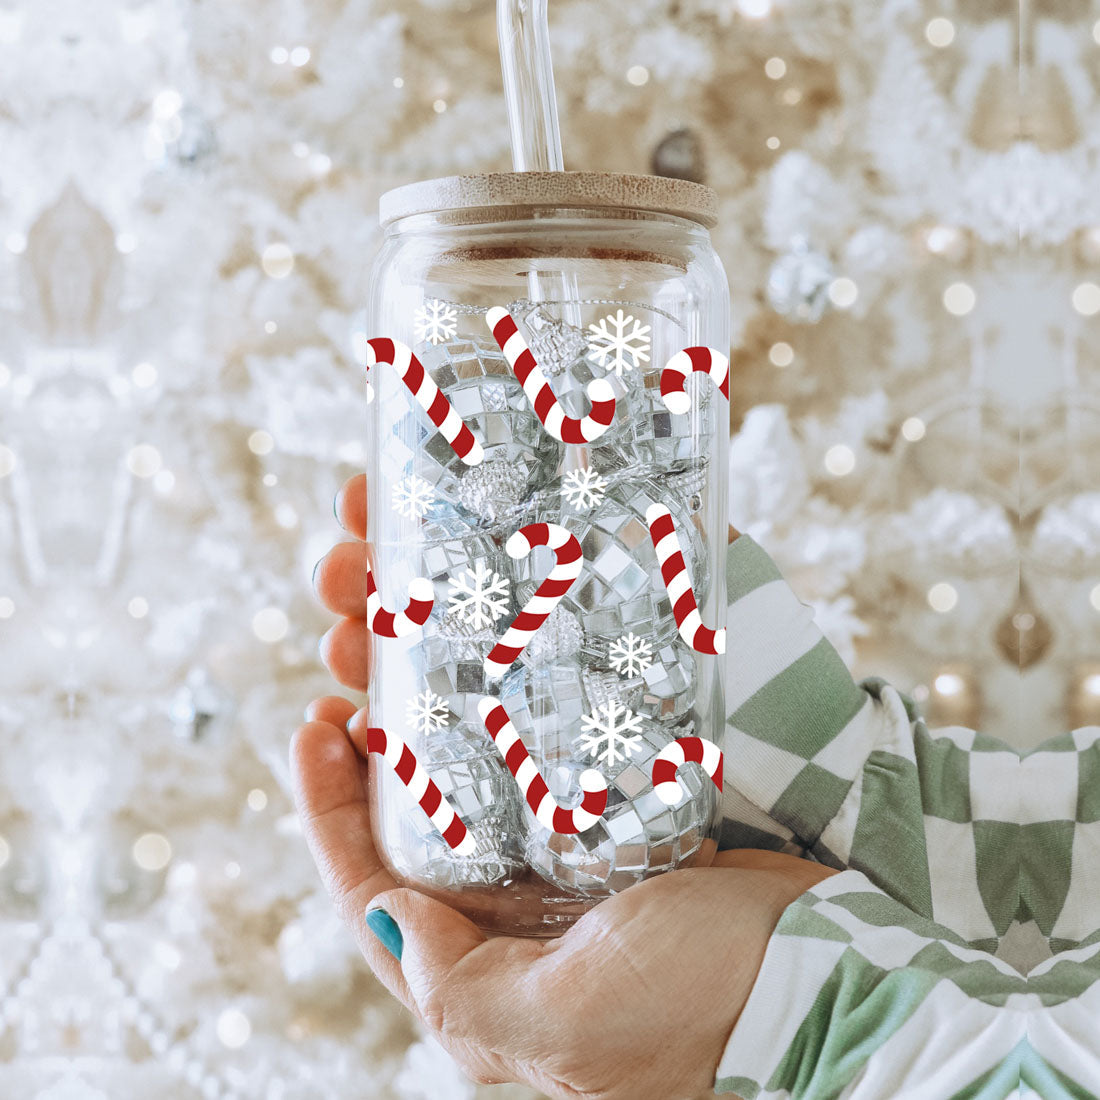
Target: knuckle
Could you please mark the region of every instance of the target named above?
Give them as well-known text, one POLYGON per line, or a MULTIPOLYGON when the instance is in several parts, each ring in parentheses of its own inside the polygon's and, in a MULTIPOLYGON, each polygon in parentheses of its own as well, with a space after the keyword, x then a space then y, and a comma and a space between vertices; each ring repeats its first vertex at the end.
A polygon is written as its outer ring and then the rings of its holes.
POLYGON ((473 1083, 480 1085, 497 1085, 507 1083, 507 1079, 494 1072, 490 1072, 487 1068, 481 1067, 471 1070, 463 1070, 473 1083))
POLYGON ((420 1000, 419 1004, 424 1024, 440 1039, 448 1037, 446 1006, 437 986, 433 985, 420 1000))
POLYGON ((495 1085, 507 1083, 515 1079, 504 1072, 491 1053, 483 1052, 474 1044, 461 1040, 443 1039, 438 1040, 464 1075, 474 1083, 480 1085, 495 1085))

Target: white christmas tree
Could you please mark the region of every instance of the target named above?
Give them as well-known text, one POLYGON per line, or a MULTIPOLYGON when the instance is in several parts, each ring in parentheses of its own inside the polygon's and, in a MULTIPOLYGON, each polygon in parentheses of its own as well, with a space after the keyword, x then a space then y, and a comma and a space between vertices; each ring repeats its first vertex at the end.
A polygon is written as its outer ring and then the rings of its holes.
MULTIPOLYGON (((337 690, 315 651, 331 621, 309 591, 312 565, 338 536, 329 505, 340 483, 365 465, 362 312, 382 191, 419 178, 509 168, 508 137, 490 6, 478 0, 248 1, 183 5, 171 0, 16 0, 0 9, 0 241, 0 630, 9 641, 0 669, 0 926, 5 1004, 0 1096, 78 1097, 534 1097, 527 1088, 472 1089, 442 1052, 421 1044, 404 1011, 372 977, 329 905, 292 813, 286 746, 307 700, 337 690)), ((992 6, 957 6, 853 0, 639 0, 626 4, 554 0, 551 16, 567 167, 696 176, 718 189, 720 217, 712 236, 729 275, 732 317, 731 520, 769 549, 857 673, 880 673, 924 699, 934 716, 1022 740, 1048 728, 1100 721, 1083 672, 1097 652, 1100 539, 1085 492, 1096 485, 1100 118, 1090 29, 1041 7, 1022 28, 992 6), (1042 59, 1027 75, 1026 125, 1017 120, 1017 56, 1042 59)), ((626 380, 654 363, 628 354, 617 371, 626 380)))

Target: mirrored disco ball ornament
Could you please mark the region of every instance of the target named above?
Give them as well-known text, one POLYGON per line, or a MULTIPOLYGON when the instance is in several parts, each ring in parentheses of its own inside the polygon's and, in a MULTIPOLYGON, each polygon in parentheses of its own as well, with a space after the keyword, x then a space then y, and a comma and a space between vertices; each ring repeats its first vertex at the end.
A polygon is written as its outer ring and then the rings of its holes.
POLYGON ((414 406, 406 389, 390 389, 380 413, 383 424, 392 423, 392 437, 382 455, 383 472, 392 486, 413 474, 428 485, 442 512, 456 512, 469 522, 484 525, 505 519, 524 499, 551 479, 558 463, 560 445, 543 430, 521 387, 491 335, 454 341, 436 346, 424 343, 415 350, 425 369, 484 448, 484 459, 476 466, 466 466, 420 408, 414 406))
POLYGON ((511 561, 500 543, 487 532, 473 528, 457 515, 424 518, 419 529, 419 541, 406 556, 392 558, 388 575, 378 577, 384 607, 404 606, 408 599, 407 584, 415 577, 425 577, 433 584, 435 602, 430 621, 438 622, 455 610, 462 610, 461 618, 477 627, 485 626, 516 610, 510 582, 504 584, 511 561))
POLYGON ((459 612, 451 612, 438 622, 426 624, 424 636, 408 652, 418 681, 437 696, 450 714, 447 731, 436 731, 424 740, 423 760, 427 764, 442 752, 443 758, 464 754, 471 755, 493 749, 491 739, 476 708, 483 696, 492 695, 507 698, 521 691, 525 677, 522 665, 512 669, 500 680, 491 680, 485 673, 484 660, 497 641, 497 632, 488 625, 473 625, 459 612))
MULTIPOLYGON (((717 791, 710 779, 695 764, 682 767, 678 776, 687 793, 678 806, 670 808, 654 794, 650 774, 655 756, 672 739, 668 731, 646 718, 641 723, 641 745, 633 754, 611 765, 599 762, 596 766, 608 779, 608 804, 604 815, 590 828, 576 835, 553 833, 538 824, 528 807, 523 810, 528 832, 524 849, 528 862, 537 873, 557 886, 589 896, 606 896, 620 891, 639 881, 682 865, 697 852, 708 834, 708 824, 717 800, 717 791)), ((594 762, 574 748, 572 756, 545 772, 550 790, 564 807, 579 805, 581 794, 579 775, 594 762)))
POLYGON ((812 248, 807 239, 800 237, 794 240, 789 249, 773 263, 769 273, 766 291, 769 303, 776 312, 787 319, 805 323, 816 323, 822 318, 829 305, 828 291, 834 277, 833 267, 828 257, 812 248))
POLYGON ((193 168, 214 157, 218 151, 218 144, 216 134, 212 125, 203 112, 193 105, 185 104, 179 112, 177 117, 178 123, 170 140, 166 142, 166 153, 178 164, 184 167, 193 168))
MULTIPOLYGON (((564 526, 579 539, 585 559, 582 571, 559 604, 575 616, 585 636, 586 648, 608 643, 631 631, 659 644, 677 635, 677 627, 645 518, 648 507, 657 501, 669 508, 675 520, 682 550, 700 603, 705 599, 709 577, 704 542, 684 503, 655 478, 611 480, 603 498, 588 510, 577 512, 560 493, 560 481, 539 495, 538 500, 518 518, 520 523, 551 522, 564 526)), ((548 576, 553 563, 552 551, 538 546, 530 555, 512 562, 510 567, 516 586, 548 576)))
POLYGON ((525 298, 509 303, 508 310, 523 334, 536 361, 547 376, 553 377, 577 363, 588 352, 588 341, 583 331, 578 327, 565 323, 553 311, 560 308, 560 304, 543 303, 535 304, 525 298))
POLYGON ((409 861, 411 873, 435 886, 488 885, 516 877, 523 869, 521 797, 514 780, 491 741, 471 756, 468 743, 457 732, 442 730, 427 739, 434 743, 430 759, 424 761, 430 776, 463 819, 476 845, 471 856, 459 856, 444 840, 421 810, 412 806, 402 819, 400 849, 409 861), (448 760, 447 746, 457 749, 448 760))
POLYGON ((617 702, 633 712, 671 727, 683 722, 690 714, 696 698, 696 662, 691 649, 677 639, 657 647, 652 656, 652 663, 631 675, 600 666, 606 661, 607 653, 582 655, 577 662, 561 662, 530 669, 522 682, 524 710, 514 721, 539 763, 554 759, 563 744, 571 742, 582 716, 591 713, 608 702, 617 702))
POLYGON ((655 175, 677 178, 703 184, 705 177, 705 162, 701 139, 689 128, 680 128, 664 136, 654 149, 651 159, 651 171, 655 175))
POLYGON ((634 708, 638 712, 664 723, 677 723, 687 717, 696 701, 697 666, 694 652, 677 637, 655 648, 652 663, 638 675, 642 683, 639 700, 634 708))
POLYGON ((645 660, 632 662, 620 652, 618 670, 608 667, 610 659, 609 646, 605 643, 586 647, 582 659, 589 663, 583 674, 587 696, 598 704, 609 698, 619 699, 633 711, 666 724, 676 725, 689 715, 696 701, 697 681, 696 657, 692 651, 678 636, 644 650, 645 660))
MULTIPOLYGON (((582 416, 588 414, 590 403, 585 392, 588 383, 597 378, 605 378, 611 386, 617 402, 615 418, 609 429, 587 448, 590 466, 602 472, 628 469, 652 473, 656 470, 677 469, 698 458, 698 424, 694 417, 686 415, 673 416, 664 405, 660 392, 660 364, 639 364, 618 374, 585 358, 579 360, 564 373, 559 386, 561 403, 569 415, 582 416)), ((713 401, 712 386, 709 381, 696 390, 694 381, 689 382, 688 389, 701 410, 713 401)), ((628 353, 624 358, 628 364, 632 361, 628 353)))
POLYGON ((209 744, 220 740, 232 724, 235 711, 234 699, 227 689, 214 680, 206 669, 197 667, 190 670, 183 685, 173 694, 169 702, 168 715, 175 733, 180 739, 197 743, 209 744))
POLYGON ((612 700, 629 708, 640 699, 641 680, 624 682, 614 673, 594 672, 574 662, 561 662, 548 667, 529 670, 523 680, 523 711, 511 713, 515 708, 508 704, 514 723, 540 768, 547 763, 556 763, 564 754, 569 755, 583 716, 612 700))

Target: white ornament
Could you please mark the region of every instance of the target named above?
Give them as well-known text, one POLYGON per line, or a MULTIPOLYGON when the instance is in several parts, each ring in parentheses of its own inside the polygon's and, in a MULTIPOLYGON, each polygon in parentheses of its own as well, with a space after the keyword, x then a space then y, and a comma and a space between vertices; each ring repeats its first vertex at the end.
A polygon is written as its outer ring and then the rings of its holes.
POLYGON ((415 311, 415 332, 417 339, 426 340, 434 346, 455 336, 457 329, 457 311, 453 306, 437 299, 429 299, 415 311))
POLYGON ((592 715, 586 715, 581 718, 583 732, 574 742, 581 751, 610 766, 626 759, 641 747, 643 718, 615 700, 610 700, 597 708, 592 715))
POLYGON ((600 501, 607 486, 607 480, 595 470, 587 467, 570 471, 564 476, 561 493, 573 506, 575 510, 580 511, 593 506, 600 501))
POLYGON ((410 728, 423 735, 428 735, 440 729, 449 728, 449 710, 444 699, 434 693, 430 688, 406 702, 406 721, 410 728))
POLYGON ((426 515, 436 501, 434 489, 431 484, 415 475, 409 475, 393 486, 392 493, 392 508, 406 518, 418 519, 426 515))
POLYGON ((625 316, 621 308, 613 315, 609 314, 597 324, 589 325, 589 359, 605 369, 609 364, 619 378, 626 371, 632 370, 640 363, 648 362, 651 343, 649 335, 651 326, 643 325, 631 315, 625 316))
POLYGON ((622 675, 629 677, 636 676, 646 671, 653 662, 652 647, 646 639, 638 636, 631 631, 612 642, 609 651, 609 657, 612 667, 622 675))
POLYGON ((451 590, 448 598, 451 611, 457 612, 463 621, 476 629, 490 625, 502 616, 508 609, 509 582, 479 561, 473 571, 465 570, 457 577, 451 579, 451 590))

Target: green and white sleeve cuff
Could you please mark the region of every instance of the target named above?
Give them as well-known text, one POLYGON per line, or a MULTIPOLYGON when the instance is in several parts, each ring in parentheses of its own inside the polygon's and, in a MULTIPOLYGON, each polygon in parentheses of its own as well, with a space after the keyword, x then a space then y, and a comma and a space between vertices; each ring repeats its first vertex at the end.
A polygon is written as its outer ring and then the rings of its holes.
POLYGON ((814 843, 822 826, 835 812, 849 784, 811 762, 817 751, 833 743, 836 737, 869 702, 854 682, 842 660, 814 623, 812 609, 798 599, 766 552, 747 535, 742 535, 728 547, 726 567, 728 610, 725 688, 727 717, 725 735, 726 775, 720 848, 752 847, 801 852, 814 843))
POLYGON ((1095 1018, 1100 987, 1092 986, 1075 995, 1041 992, 1005 961, 972 948, 950 930, 908 910, 855 870, 828 878, 788 907, 778 924, 747 1003, 730 1036, 717 1069, 715 1091, 736 1093, 745 1100, 913 1100, 944 1097, 997 1098, 1026 1095, 1027 1088, 1045 1098, 1089 1096, 1082 1083, 1100 1079, 1100 1062, 1089 1051, 1089 1020, 1095 1018))

